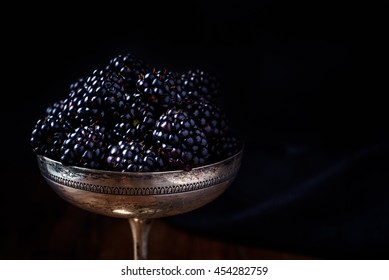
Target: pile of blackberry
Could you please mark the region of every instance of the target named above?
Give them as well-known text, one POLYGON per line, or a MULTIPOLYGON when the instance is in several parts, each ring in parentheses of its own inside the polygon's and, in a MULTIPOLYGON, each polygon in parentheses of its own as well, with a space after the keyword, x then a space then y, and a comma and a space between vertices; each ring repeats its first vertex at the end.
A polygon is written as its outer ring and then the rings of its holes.
POLYGON ((230 131, 227 118, 218 104, 220 85, 216 78, 202 70, 191 70, 182 74, 151 68, 133 54, 117 55, 102 69, 96 69, 88 76, 81 78, 70 85, 68 96, 48 107, 43 117, 37 121, 31 136, 31 142, 34 152, 65 164, 95 169, 128 172, 146 172, 180 170, 191 170, 192 168, 224 159, 238 152, 241 145, 238 140, 230 131))

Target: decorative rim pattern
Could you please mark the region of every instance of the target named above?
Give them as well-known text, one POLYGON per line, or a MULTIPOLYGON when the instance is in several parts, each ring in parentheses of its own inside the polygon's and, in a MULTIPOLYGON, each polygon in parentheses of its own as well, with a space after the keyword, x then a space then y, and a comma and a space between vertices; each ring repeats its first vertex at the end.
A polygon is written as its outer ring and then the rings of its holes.
POLYGON ((59 184, 72 188, 96 193, 116 195, 141 196, 154 195, 162 195, 180 193, 198 190, 202 189, 231 180, 236 176, 235 172, 205 180, 192 183, 164 186, 142 188, 130 187, 107 186, 103 185, 93 184, 82 182, 77 181, 61 177, 54 175, 47 171, 47 169, 43 169, 44 171, 44 177, 59 184))

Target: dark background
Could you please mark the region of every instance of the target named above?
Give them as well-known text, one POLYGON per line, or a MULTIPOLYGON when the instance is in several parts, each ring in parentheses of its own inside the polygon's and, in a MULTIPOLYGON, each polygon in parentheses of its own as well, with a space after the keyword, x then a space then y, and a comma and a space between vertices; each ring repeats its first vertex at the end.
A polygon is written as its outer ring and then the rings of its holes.
MULTIPOLYGON (((87 9, 59 4, 45 12, 37 5, 10 10, 11 20, 2 23, 3 39, 1 114, 2 217, 1 242, 1 258, 24 258, 23 247, 34 248, 34 240, 27 238, 31 230, 42 239, 49 237, 43 232, 45 217, 53 220, 65 204, 48 190, 41 188, 43 180, 38 172, 36 161, 29 144, 32 127, 48 104, 66 95, 69 83, 105 64, 116 55, 131 52, 158 68, 165 67, 174 71, 202 68, 217 75, 223 86, 223 104, 235 130, 241 135, 245 143, 244 161, 238 177, 233 185, 220 199, 198 211, 168 220, 171 224, 199 234, 250 245, 311 255, 320 258, 386 258, 385 253, 389 248, 388 134, 384 79, 381 69, 383 49, 380 16, 366 8, 324 1, 307 4, 260 1, 254 6, 248 1, 213 4, 202 1, 179 5, 163 1, 145 5, 130 3, 126 6, 106 3, 97 10, 95 6, 87 9), (6 246, 12 239, 14 248, 6 246)), ((31 258, 48 258, 44 250, 36 249, 31 258)))

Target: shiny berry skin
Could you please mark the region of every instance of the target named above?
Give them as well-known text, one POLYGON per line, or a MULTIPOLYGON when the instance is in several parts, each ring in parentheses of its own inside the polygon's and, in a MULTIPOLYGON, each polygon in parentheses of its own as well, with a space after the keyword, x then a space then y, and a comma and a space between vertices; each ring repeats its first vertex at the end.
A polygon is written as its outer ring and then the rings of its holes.
POLYGON ((106 143, 104 140, 105 136, 104 132, 104 128, 97 126, 87 126, 78 128, 72 133, 68 134, 67 138, 65 139, 61 148, 61 162, 66 165, 74 165, 87 168, 101 169, 105 166, 106 148, 107 150, 106 143))
POLYGON ((180 109, 169 109, 166 113, 162 115, 156 123, 155 128, 153 131, 153 137, 156 142, 156 145, 160 148, 161 154, 168 163, 168 168, 175 169, 190 169, 205 163, 209 156, 209 152, 208 141, 204 133, 197 126, 193 118, 190 117, 188 113, 180 109))

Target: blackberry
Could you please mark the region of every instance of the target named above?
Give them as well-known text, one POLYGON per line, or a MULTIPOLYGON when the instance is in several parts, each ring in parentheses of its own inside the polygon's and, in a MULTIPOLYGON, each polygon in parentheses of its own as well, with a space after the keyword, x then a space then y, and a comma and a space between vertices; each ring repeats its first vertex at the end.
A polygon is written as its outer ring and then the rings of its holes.
POLYGON ((141 74, 145 74, 151 70, 149 66, 144 63, 143 60, 139 59, 134 55, 129 53, 124 55, 119 55, 111 59, 106 69, 107 70, 116 74, 120 76, 124 79, 124 89, 131 91, 135 91, 136 87, 135 86, 138 79, 141 74))
POLYGON ((182 87, 188 94, 189 98, 192 100, 204 100, 210 102, 216 102, 219 94, 220 88, 220 84, 218 80, 213 76, 209 74, 209 73, 199 69, 194 70, 190 70, 186 73, 181 75, 182 87))
POLYGON ((151 172, 161 171, 165 169, 165 163, 162 157, 159 153, 157 149, 152 146, 145 150, 143 158, 143 169, 140 169, 140 171, 153 171, 151 172))
POLYGON ((85 80, 85 79, 81 77, 82 78, 80 78, 76 81, 70 84, 69 89, 71 91, 76 91, 84 86, 85 80))
POLYGON ((190 116, 194 118, 198 126, 205 134, 209 139, 222 137, 228 129, 228 123, 227 118, 225 114, 220 107, 215 104, 204 102, 195 101, 193 102, 186 102, 180 107, 187 111, 190 116))
POLYGON ((221 160, 231 156, 235 154, 241 149, 242 145, 238 138, 230 133, 229 133, 221 137, 216 139, 216 141, 213 152, 212 153, 214 157, 214 160, 221 160))
POLYGON ((61 156, 60 161, 65 165, 74 165, 87 168, 91 168, 100 169, 105 166, 106 149, 105 136, 105 131, 104 127, 96 126, 86 126, 77 128, 73 133, 69 133, 61 148, 61 156))
POLYGON ((89 102, 91 107, 100 110, 102 114, 102 117, 111 122, 117 120, 119 116, 125 112, 127 108, 126 103, 126 94, 123 87, 123 81, 121 77, 115 74, 110 74, 99 80, 101 84, 94 88, 89 88, 90 97, 89 102), (101 102, 94 102, 94 98, 95 98, 99 101, 101 97, 101 102))
POLYGON ((183 94, 181 85, 181 81, 178 75, 174 74, 174 73, 164 70, 162 71, 154 71, 140 76, 137 82, 137 89, 147 101, 152 103, 156 105, 156 108, 163 112, 168 108, 180 103, 183 101, 183 94))
MULTIPOLYGON (((63 104, 62 113, 63 117, 71 123, 75 128, 86 125, 91 125, 93 122, 92 118, 96 118, 93 113, 98 114, 97 110, 92 111, 90 107, 85 103, 85 98, 90 95, 89 91, 91 87, 96 85, 101 77, 103 77, 103 73, 102 73, 97 70, 95 70, 92 75, 84 79, 80 78, 77 82, 72 83, 70 86, 70 91, 66 99, 63 100, 63 104)), ((96 103, 102 100, 95 100, 96 103)))
POLYGON ((71 129, 69 125, 56 116, 49 115, 43 119, 38 120, 32 132, 31 137, 31 144, 35 153, 51 158, 55 160, 59 160, 61 155, 60 151, 62 144, 66 138, 67 132, 71 129))
POLYGON ((164 163, 162 159, 154 148, 150 147, 146 147, 143 143, 135 141, 128 142, 124 141, 121 141, 116 144, 109 147, 109 151, 108 156, 106 160, 108 169, 112 170, 126 172, 141 172, 160 171, 164 167, 164 163))
POLYGON ((230 135, 226 116, 216 104, 220 88, 218 81, 208 73, 200 70, 192 70, 182 75, 164 70, 156 71, 132 54, 117 55, 104 67, 93 71, 91 75, 79 79, 70 85, 67 98, 54 103, 46 109, 44 117, 36 123, 31 135, 31 144, 36 153, 60 161, 64 164, 90 168, 130 172, 164 171, 181 169, 185 170, 227 157, 238 151, 240 144, 236 138, 230 135))
POLYGON ((116 122, 126 109, 126 93, 123 87, 123 79, 119 76, 117 74, 102 70, 95 70, 84 82, 82 86, 73 86, 71 91, 68 96, 63 107, 63 114, 75 127, 79 127, 100 124, 105 126, 116 122))
POLYGON ((118 121, 114 127, 114 133, 118 141, 122 140, 131 141, 135 140, 144 141, 147 143, 150 143, 150 131, 153 127, 158 116, 154 106, 142 100, 139 93, 135 93, 127 96, 126 102, 128 106, 126 111, 120 116, 118 121))
POLYGON ((64 106, 64 102, 65 101, 61 100, 57 102, 55 102, 51 105, 46 108, 46 117, 51 116, 58 116, 63 110, 64 106))
POLYGON ((197 126, 193 118, 190 117, 188 113, 180 109, 174 109, 169 109, 169 110, 159 118, 152 133, 157 146, 160 148, 160 152, 167 163, 167 167, 170 169, 182 169, 189 170, 194 167, 205 163, 209 157, 208 145, 208 141, 205 135, 197 126))

